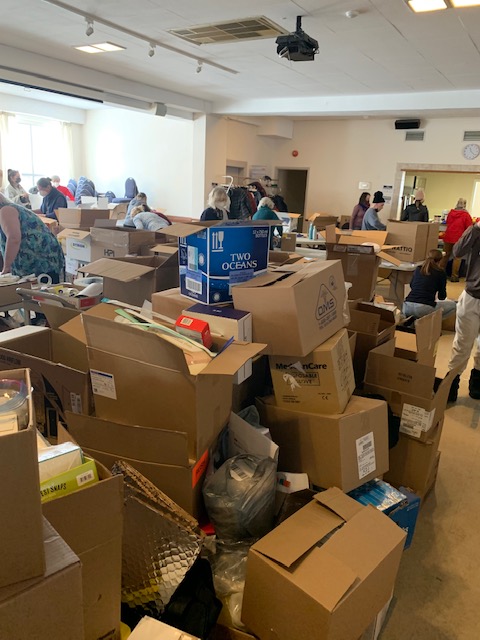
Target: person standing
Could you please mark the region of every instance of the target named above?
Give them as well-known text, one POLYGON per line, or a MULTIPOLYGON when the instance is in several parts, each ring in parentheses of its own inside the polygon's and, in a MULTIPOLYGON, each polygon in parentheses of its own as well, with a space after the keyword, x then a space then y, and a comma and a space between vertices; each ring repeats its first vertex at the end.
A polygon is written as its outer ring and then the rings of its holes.
POLYGON ((229 219, 230 199, 227 193, 223 187, 215 186, 210 192, 208 198, 208 206, 202 213, 199 220, 206 221, 225 221, 229 219))
POLYGON ((384 207, 385 200, 381 191, 374 192, 373 204, 366 211, 363 218, 361 228, 363 230, 378 230, 385 231, 387 226, 380 221, 378 214, 384 207))
POLYGON ((458 373, 455 377, 450 388, 449 401, 453 402, 457 401, 460 380, 460 376, 466 368, 469 360, 474 342, 476 341, 476 347, 474 355, 474 368, 470 371, 469 386, 469 396, 474 399, 480 399, 480 258, 480 221, 466 230, 453 248, 453 258, 467 257, 466 287, 458 299, 454 339, 452 347, 452 354, 448 367, 449 371, 458 369, 458 373))
MULTIPOLYGON (((443 237, 444 249, 444 256, 442 262, 442 268, 445 268, 452 254, 453 247, 460 238, 466 229, 472 226, 472 219, 466 208, 466 200, 463 198, 459 198, 455 208, 449 211, 446 221, 446 230, 443 237)), ((461 262, 461 258, 454 258, 452 262, 452 269, 450 278, 451 282, 459 282, 459 273, 461 262)))
POLYGON ((363 218, 370 205, 370 193, 366 192, 363 192, 360 197, 357 205, 353 209, 349 224, 349 229, 354 230, 361 230, 363 218))
POLYGON ((8 183, 4 191, 5 196, 13 203, 20 204, 27 208, 31 208, 30 200, 28 194, 21 184, 21 176, 19 170, 8 169, 7 176, 8 183))
POLYGON ((270 227, 270 240, 269 245, 270 249, 273 249, 273 244, 274 230, 277 230, 278 235, 281 237, 283 232, 282 222, 274 210, 274 203, 272 199, 268 197, 264 197, 260 199, 258 208, 252 219, 253 221, 260 220, 277 220, 280 225, 274 225, 270 227))
POLYGON ((429 222, 429 215, 428 208, 423 204, 425 197, 423 189, 417 189, 415 192, 415 202, 407 206, 404 210, 401 215, 401 221, 420 222, 429 222))
POLYGON ((38 193, 43 197, 40 210, 36 210, 36 213, 40 213, 49 218, 57 220, 55 210, 59 208, 67 208, 67 200, 65 196, 52 185, 50 178, 40 178, 37 182, 38 193))

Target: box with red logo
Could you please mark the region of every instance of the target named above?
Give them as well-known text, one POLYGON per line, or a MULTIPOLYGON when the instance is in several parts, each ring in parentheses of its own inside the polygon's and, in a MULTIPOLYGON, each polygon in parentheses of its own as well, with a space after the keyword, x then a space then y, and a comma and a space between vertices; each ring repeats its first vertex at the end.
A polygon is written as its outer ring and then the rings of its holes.
POLYGON ((180 315, 175 322, 175 331, 192 339, 208 348, 211 348, 212 342, 209 325, 207 321, 185 315, 180 315))

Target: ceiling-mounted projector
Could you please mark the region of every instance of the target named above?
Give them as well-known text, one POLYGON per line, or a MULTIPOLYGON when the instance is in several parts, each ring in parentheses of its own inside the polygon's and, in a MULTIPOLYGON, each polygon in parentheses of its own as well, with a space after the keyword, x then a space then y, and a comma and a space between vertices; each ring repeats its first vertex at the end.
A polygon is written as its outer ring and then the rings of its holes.
POLYGON ((301 16, 297 16, 296 23, 296 32, 281 36, 276 39, 277 49, 277 53, 281 58, 285 58, 294 61, 310 61, 314 60, 314 56, 318 53, 318 42, 306 34, 301 27, 301 16))

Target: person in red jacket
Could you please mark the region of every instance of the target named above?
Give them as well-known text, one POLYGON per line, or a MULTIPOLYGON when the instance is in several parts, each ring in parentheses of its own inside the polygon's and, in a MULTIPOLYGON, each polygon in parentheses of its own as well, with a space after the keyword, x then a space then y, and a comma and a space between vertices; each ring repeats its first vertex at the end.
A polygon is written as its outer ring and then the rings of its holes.
MULTIPOLYGON (((443 237, 444 247, 444 257, 441 264, 442 268, 445 268, 452 254, 453 247, 463 234, 465 230, 472 226, 472 219, 466 208, 466 200, 463 198, 459 198, 455 208, 450 210, 447 217, 446 224, 446 230, 443 237)), ((451 282, 459 282, 459 271, 461 263, 461 258, 454 258, 452 263, 451 282)))

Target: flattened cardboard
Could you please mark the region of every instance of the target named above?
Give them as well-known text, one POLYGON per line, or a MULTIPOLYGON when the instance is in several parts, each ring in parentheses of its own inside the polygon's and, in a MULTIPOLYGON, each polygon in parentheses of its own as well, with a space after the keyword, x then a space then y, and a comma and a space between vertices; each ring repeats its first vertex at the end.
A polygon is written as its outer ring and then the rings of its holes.
MULTIPOLYGON (((44 549, 37 453, 37 439, 35 425, 35 416, 31 396, 28 401, 30 413, 29 424, 27 429, 0 436, 0 485, 3 489, 0 493, 0 541, 0 587, 43 575, 45 568, 45 556, 44 549)), ((31 386, 29 370, 17 369, 8 372, 6 377, 24 381, 29 390, 31 386)))
POLYGON ((269 428, 273 440, 280 446, 278 470, 296 473, 307 473, 311 483, 322 488, 336 486, 347 492, 380 475, 388 469, 388 427, 386 402, 353 396, 342 414, 330 415, 309 413, 278 407, 275 403, 273 397, 257 398, 256 405, 259 411, 262 425, 269 428), (364 467, 358 451, 362 438, 366 438, 367 445, 372 440, 375 454, 368 466, 364 467))
POLYGON ((39 640, 51 640, 56 637, 65 640, 85 640, 82 607, 81 567, 79 559, 47 521, 43 518, 42 546, 45 554, 45 569, 42 576, 14 584, 0 589, 0 638, 7 640, 22 640, 28 638, 39 640))
POLYGON ((340 261, 329 261, 303 265, 291 265, 255 278, 232 289, 235 308, 251 312, 253 321, 253 340, 268 343, 267 354, 272 355, 305 356, 344 326, 343 308, 346 297, 342 267, 340 261))
POLYGON ((334 488, 325 492, 326 500, 333 493, 333 502, 350 515, 347 521, 316 499, 298 511, 252 547, 247 558, 247 571, 242 611, 242 620, 250 630, 261 638, 275 638, 279 640, 291 640, 310 637, 313 628, 317 640, 334 640, 359 637, 391 596, 403 549, 406 534, 384 515, 372 507, 349 506, 350 498, 334 488), (333 533, 327 540, 320 539, 324 531, 333 533), (336 524, 343 525, 335 530, 336 524))
MULTIPOLYGON (((97 462, 99 482, 42 505, 44 515, 55 528, 65 541, 80 558, 82 570, 83 612, 85 635, 85 640, 112 639, 119 637, 120 618, 122 542, 123 518, 123 477, 119 475, 113 476, 107 469, 97 462)), ((59 429, 59 441, 70 438, 68 433, 59 429)))

